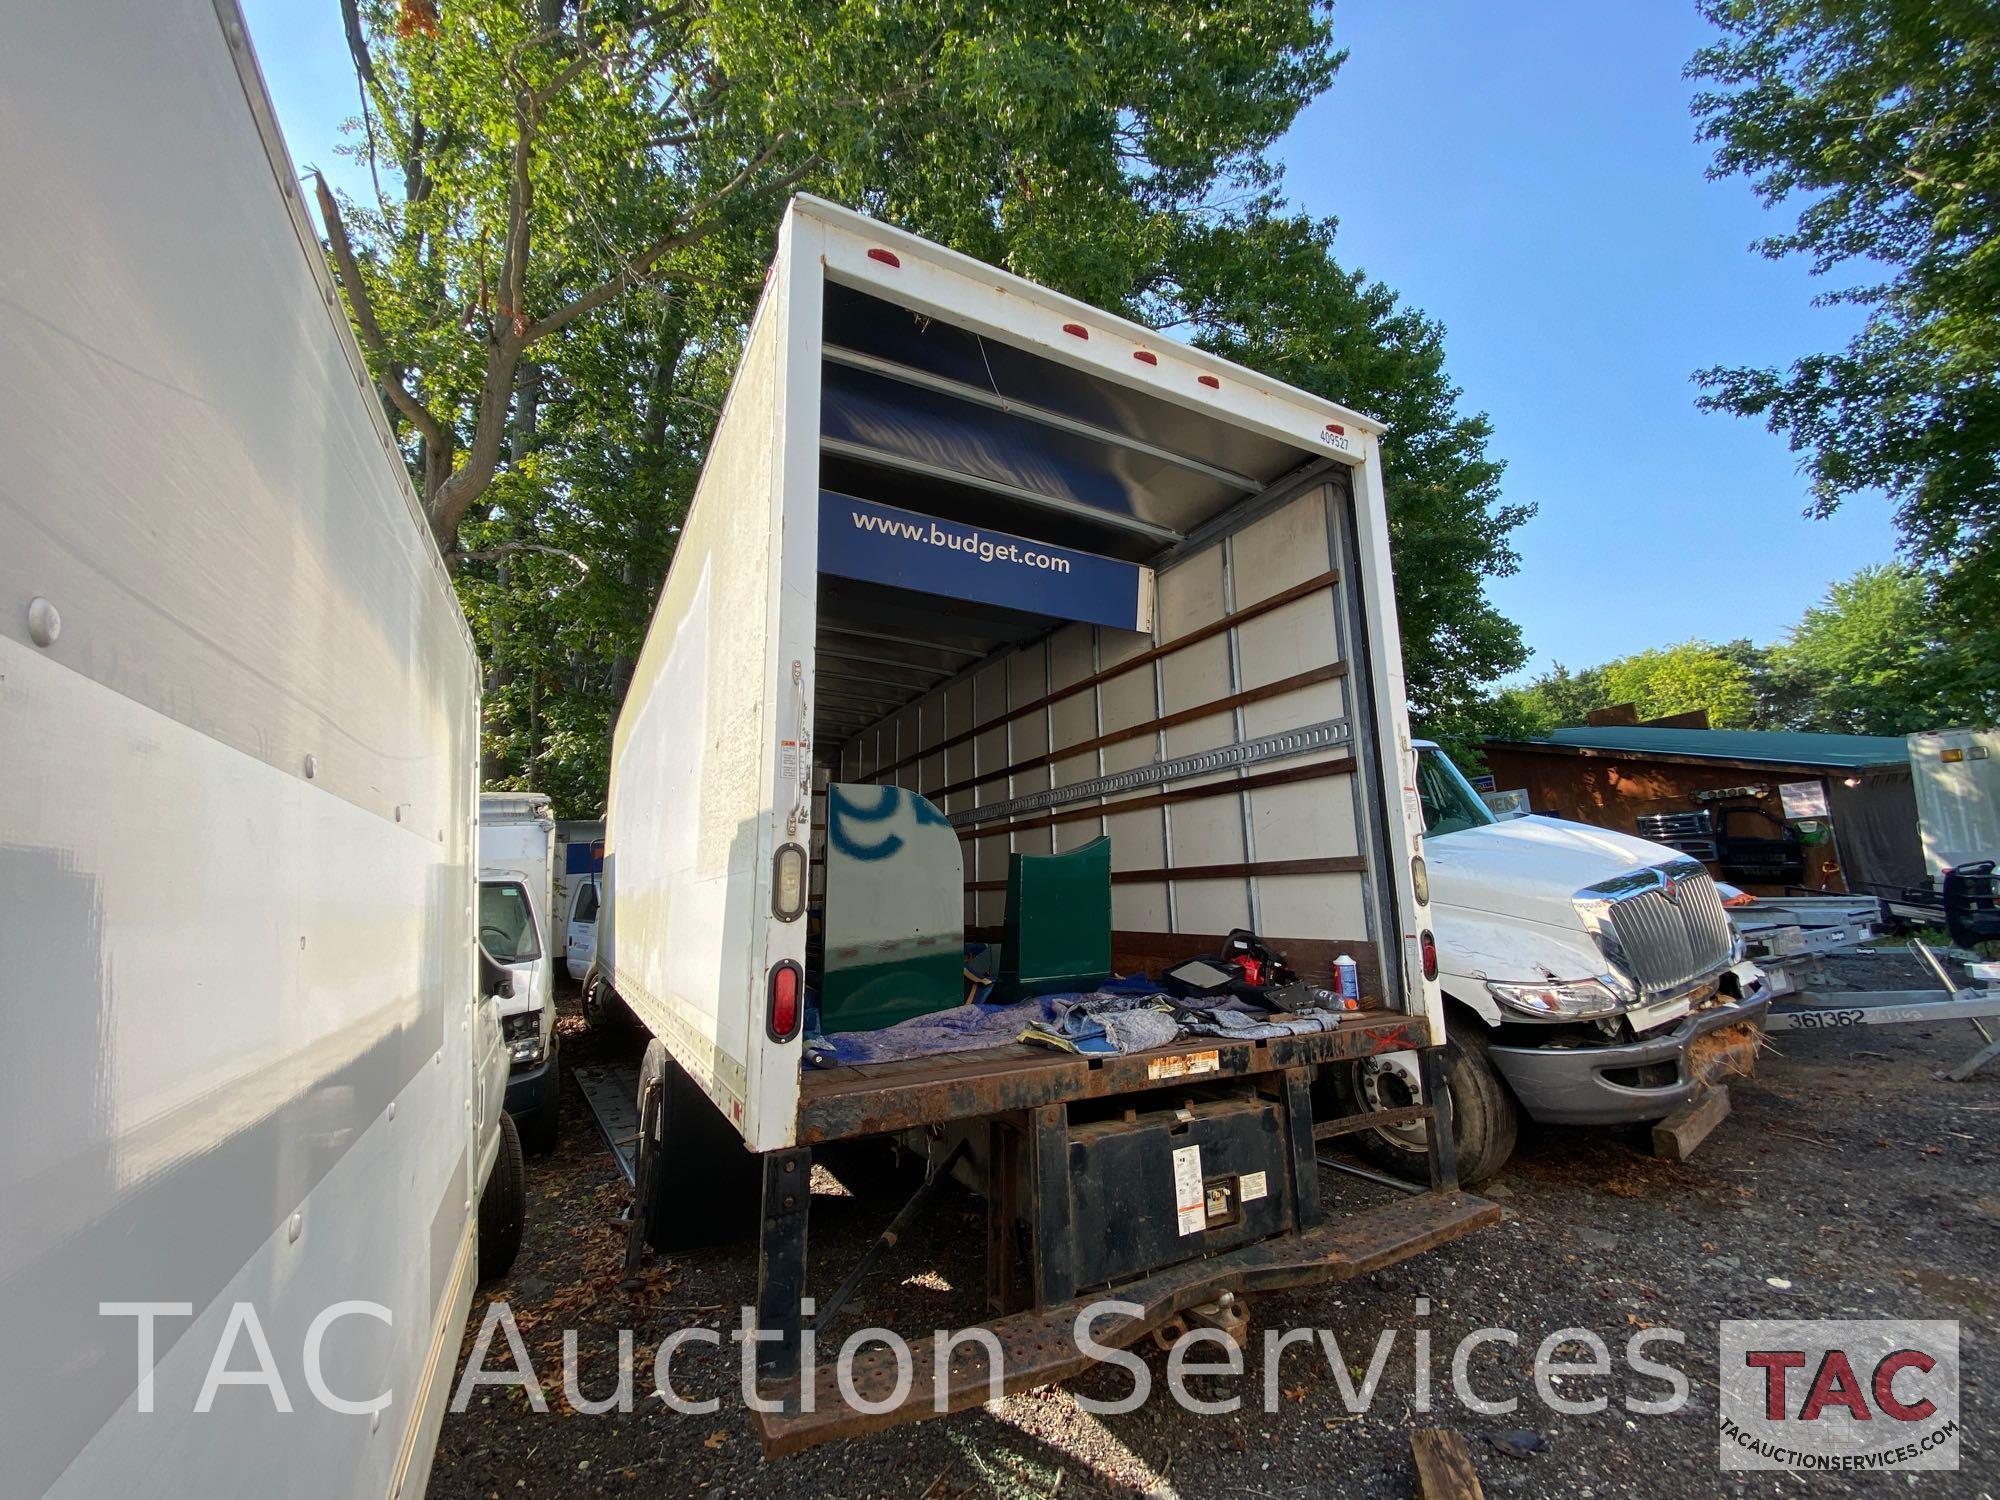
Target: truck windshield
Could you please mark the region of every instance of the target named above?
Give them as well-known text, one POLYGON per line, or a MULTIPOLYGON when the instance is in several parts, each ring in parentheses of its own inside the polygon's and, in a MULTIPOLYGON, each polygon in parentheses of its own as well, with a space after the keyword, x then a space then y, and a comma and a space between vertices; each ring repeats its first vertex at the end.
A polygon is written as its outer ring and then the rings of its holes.
POLYGON ((503 963, 529 962, 539 957, 539 946, 533 915, 524 889, 518 882, 481 882, 479 897, 480 943, 494 960, 503 963))
POLYGON ((1427 838, 1438 838, 1470 828, 1493 824, 1497 821, 1455 766, 1442 752, 1434 748, 1424 748, 1418 752, 1417 785, 1427 838))

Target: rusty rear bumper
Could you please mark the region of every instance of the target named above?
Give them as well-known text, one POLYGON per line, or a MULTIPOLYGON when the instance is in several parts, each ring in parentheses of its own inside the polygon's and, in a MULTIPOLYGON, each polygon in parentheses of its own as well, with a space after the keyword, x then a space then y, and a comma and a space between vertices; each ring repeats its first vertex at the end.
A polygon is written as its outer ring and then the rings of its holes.
MULTIPOLYGON (((1127 1347, 1177 1314, 1231 1292, 1242 1294, 1281 1290, 1363 1276, 1499 1221, 1499 1206, 1472 1195, 1428 1193, 1340 1217, 1303 1234, 1279 1236, 1223 1254, 1169 1268, 1114 1290, 1087 1294, 1053 1309, 1009 1315, 982 1326, 996 1335, 1004 1355, 1001 1386, 1007 1394, 1082 1375, 1095 1362, 1078 1347, 1074 1329, 1079 1312, 1095 1302, 1114 1300, 1142 1307, 1138 1316, 1107 1315, 1093 1322, 1090 1335, 1100 1346, 1127 1347)), ((902 1403, 882 1411, 854 1411, 843 1397, 831 1365, 806 1374, 813 1386, 815 1410, 801 1411, 797 1382, 764 1388, 763 1398, 787 1403, 784 1411, 754 1414, 766 1453, 774 1456, 982 1404, 991 1398, 989 1360, 982 1345, 967 1339, 955 1346, 947 1369, 937 1370, 935 1340, 909 1339, 913 1378, 902 1403)), ((887 1349, 874 1345, 853 1360, 853 1388, 863 1403, 876 1404, 893 1395, 898 1379, 898 1363, 887 1349)))

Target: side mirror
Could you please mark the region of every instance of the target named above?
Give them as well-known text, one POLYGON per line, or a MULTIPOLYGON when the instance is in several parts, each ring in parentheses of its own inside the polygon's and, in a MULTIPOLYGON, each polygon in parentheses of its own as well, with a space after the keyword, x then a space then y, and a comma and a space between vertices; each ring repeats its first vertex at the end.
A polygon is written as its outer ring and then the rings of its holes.
POLYGON ((512 998, 514 994, 514 974, 490 955, 484 947, 479 945, 479 956, 480 992, 482 996, 504 999, 512 998))

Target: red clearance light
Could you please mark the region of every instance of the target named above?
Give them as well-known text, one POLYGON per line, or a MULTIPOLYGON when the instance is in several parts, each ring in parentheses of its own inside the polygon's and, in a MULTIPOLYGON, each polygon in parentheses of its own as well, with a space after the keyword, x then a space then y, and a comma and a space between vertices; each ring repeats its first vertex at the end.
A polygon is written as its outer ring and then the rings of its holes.
POLYGON ((1218 378, 1211 375, 1203 374, 1198 377, 1199 384, 1214 389, 1220 389, 1220 382, 1218 378))
POLYGON ((892 252, 882 247, 870 247, 867 252, 868 257, 892 267, 900 268, 900 259, 892 252))
POLYGON ((1336 423, 1328 423, 1325 428, 1326 432, 1339 436, 1344 436, 1346 431, 1343 425, 1336 423))
POLYGON ((1439 969, 1436 941, 1431 930, 1424 929, 1420 936, 1420 947, 1423 975, 1428 980, 1436 980, 1439 969))
POLYGON ((1150 365, 1157 366, 1158 360, 1155 354, 1146 350, 1136 350, 1133 356, 1137 361, 1150 365))
POLYGON ((774 1042, 788 1042, 798 1035, 803 1019, 801 1001, 802 973, 797 963, 786 959, 774 966, 770 973, 767 1018, 767 1032, 774 1042))
POLYGON ((1063 324, 1063 331, 1078 338, 1087 340, 1089 336, 1088 329, 1080 324, 1071 322, 1063 324))

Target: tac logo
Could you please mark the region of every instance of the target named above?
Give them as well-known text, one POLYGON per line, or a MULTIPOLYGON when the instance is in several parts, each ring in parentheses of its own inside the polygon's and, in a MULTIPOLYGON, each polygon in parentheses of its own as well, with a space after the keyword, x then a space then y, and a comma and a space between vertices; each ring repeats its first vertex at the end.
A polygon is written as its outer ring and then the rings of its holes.
POLYGON ((1958 1469, 1959 1440, 1959 1325, 1953 1321, 1726 1320, 1721 1323, 1720 1459, 1723 1470, 1792 1470, 1826 1472, 1958 1469))

